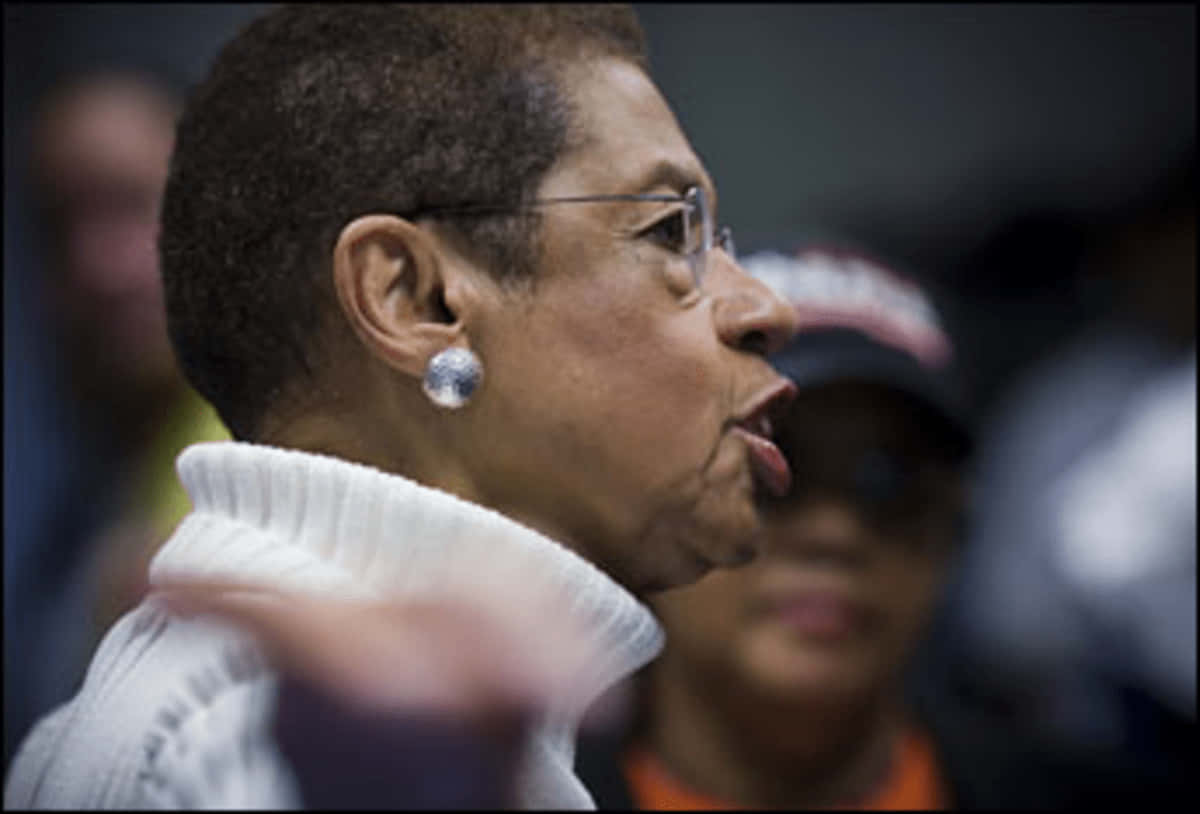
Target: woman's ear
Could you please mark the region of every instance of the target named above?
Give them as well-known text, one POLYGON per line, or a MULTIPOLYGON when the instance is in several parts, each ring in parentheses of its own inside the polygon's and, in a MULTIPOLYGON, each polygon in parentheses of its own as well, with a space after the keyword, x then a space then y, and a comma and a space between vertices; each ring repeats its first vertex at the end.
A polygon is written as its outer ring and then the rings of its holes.
POLYGON ((387 215, 369 215, 355 219, 342 230, 333 250, 332 274, 339 305, 359 340, 378 358, 391 367, 420 379, 430 358, 447 347, 460 344, 464 329, 461 311, 470 303, 470 286, 460 279, 462 270, 455 268, 456 262, 430 233, 403 219, 387 215))

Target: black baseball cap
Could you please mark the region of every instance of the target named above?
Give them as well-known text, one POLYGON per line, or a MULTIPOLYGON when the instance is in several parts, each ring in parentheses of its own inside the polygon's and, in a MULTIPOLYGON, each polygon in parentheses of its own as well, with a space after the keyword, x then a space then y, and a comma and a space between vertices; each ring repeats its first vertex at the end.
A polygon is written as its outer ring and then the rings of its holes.
POLYGON ((955 357, 955 349, 925 291, 914 281, 860 253, 823 247, 803 250, 791 256, 775 252, 759 252, 740 261, 744 268, 789 302, 797 312, 798 332, 788 345, 770 357, 771 363, 801 389, 845 381, 870 381, 892 388, 918 401, 940 422, 960 459, 968 456, 974 443, 965 383, 955 357))

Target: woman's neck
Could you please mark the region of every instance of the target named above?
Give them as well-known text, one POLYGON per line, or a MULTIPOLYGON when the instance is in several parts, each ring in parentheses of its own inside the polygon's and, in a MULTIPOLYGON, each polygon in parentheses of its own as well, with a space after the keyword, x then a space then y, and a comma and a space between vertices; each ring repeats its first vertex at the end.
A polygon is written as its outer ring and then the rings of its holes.
POLYGON ((870 796, 887 777, 903 726, 899 705, 882 692, 869 697, 791 696, 786 699, 745 692, 745 684, 732 676, 721 678, 673 674, 669 663, 658 663, 648 677, 653 700, 647 734, 650 747, 676 777, 695 790, 739 806, 799 808, 852 805, 870 796))

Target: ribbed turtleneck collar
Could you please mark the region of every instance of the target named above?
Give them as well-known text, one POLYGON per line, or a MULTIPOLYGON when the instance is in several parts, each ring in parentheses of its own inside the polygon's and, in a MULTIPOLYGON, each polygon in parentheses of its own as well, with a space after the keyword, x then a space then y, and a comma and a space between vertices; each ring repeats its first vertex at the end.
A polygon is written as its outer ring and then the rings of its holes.
POLYGON ((236 442, 194 444, 180 455, 176 467, 195 508, 151 562, 150 581, 155 588, 180 577, 254 583, 343 597, 422 598, 464 596, 486 584, 519 584, 525 594, 552 601, 556 609, 578 622, 594 653, 574 699, 550 715, 551 737, 572 755, 574 729, 584 708, 600 693, 656 656, 664 637, 656 620, 642 603, 591 563, 549 538, 494 511, 396 475, 328 456, 236 442))

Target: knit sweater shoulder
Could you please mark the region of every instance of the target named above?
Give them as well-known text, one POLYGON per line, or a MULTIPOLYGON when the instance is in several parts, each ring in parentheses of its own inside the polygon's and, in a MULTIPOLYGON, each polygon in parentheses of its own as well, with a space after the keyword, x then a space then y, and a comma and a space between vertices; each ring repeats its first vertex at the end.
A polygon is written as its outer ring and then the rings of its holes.
POLYGON ((154 589, 176 578, 197 578, 252 583, 334 597, 420 599, 471 596, 484 584, 518 580, 523 590, 548 602, 583 629, 590 656, 568 698, 555 699, 535 729, 517 786, 518 807, 594 809, 594 801, 573 771, 576 728, 584 711, 602 692, 652 659, 662 646, 663 631, 645 606, 593 565, 560 544, 489 509, 401 477, 328 456, 234 442, 190 446, 179 457, 176 470, 194 506, 150 564, 151 594, 111 628, 98 648, 77 694, 34 726, 12 763, 5 787, 5 808, 293 808, 302 805, 295 777, 269 735, 277 678, 250 637, 210 618, 173 616, 154 589))

